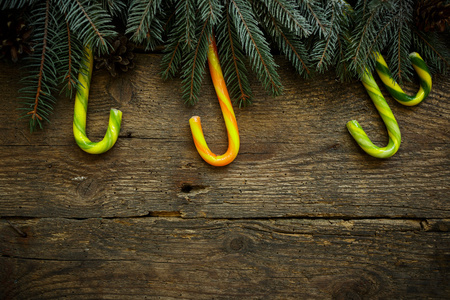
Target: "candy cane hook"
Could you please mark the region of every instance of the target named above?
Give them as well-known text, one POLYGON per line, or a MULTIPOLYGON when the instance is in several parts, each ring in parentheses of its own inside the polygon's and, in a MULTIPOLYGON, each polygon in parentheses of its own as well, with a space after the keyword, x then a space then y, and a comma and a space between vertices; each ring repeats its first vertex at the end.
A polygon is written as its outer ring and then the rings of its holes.
POLYGON ((376 52, 376 70, 381 79, 386 87, 388 91, 392 96, 396 100, 400 103, 407 106, 413 106, 418 104, 427 97, 430 91, 431 91, 432 83, 430 72, 426 64, 422 58, 418 53, 414 52, 410 53, 409 57, 412 63, 413 67, 416 71, 420 79, 420 86, 419 90, 416 95, 412 96, 407 95, 402 89, 396 82, 393 78, 391 73, 384 59, 380 53, 376 52))
POLYGON ((86 152, 93 154, 100 154, 109 150, 117 141, 120 129, 122 118, 122 111, 115 109, 111 109, 110 114, 108 127, 105 135, 102 141, 98 142, 91 142, 86 135, 86 116, 90 84, 93 66, 93 56, 90 48, 86 46, 85 50, 86 54, 86 58, 84 61, 84 72, 80 72, 78 78, 80 86, 76 94, 74 111, 73 130, 75 140, 79 147, 86 152))
POLYGON ((389 141, 386 147, 381 148, 373 144, 357 121, 353 120, 347 123, 347 127, 350 133, 363 150, 370 155, 379 158, 387 158, 392 156, 398 151, 401 141, 401 136, 398 124, 393 114, 381 92, 370 71, 366 69, 362 78, 362 82, 380 115, 387 129, 389 137, 389 141))
POLYGON ((240 143, 238 128, 234 112, 226 86, 219 60, 214 37, 211 37, 209 42, 208 53, 208 63, 212 79, 220 105, 227 129, 229 146, 225 154, 218 156, 210 150, 206 143, 201 125, 200 117, 196 116, 191 117, 189 121, 191 130, 196 148, 202 158, 208 163, 214 166, 224 166, 232 162, 236 157, 239 151, 240 143))

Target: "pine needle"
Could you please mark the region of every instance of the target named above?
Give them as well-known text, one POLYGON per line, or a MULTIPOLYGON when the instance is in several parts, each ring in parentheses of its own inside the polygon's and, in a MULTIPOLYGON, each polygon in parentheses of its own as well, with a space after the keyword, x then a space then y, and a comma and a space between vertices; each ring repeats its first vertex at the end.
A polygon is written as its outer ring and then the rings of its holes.
POLYGON ((270 51, 269 46, 262 32, 259 28, 254 15, 248 3, 243 0, 230 0, 229 9, 230 15, 238 32, 238 36, 245 52, 249 56, 251 65, 259 80, 263 85, 263 87, 274 95, 280 95, 283 89, 279 76, 276 70, 277 66, 270 51))
POLYGON ((238 39, 236 29, 232 22, 228 10, 225 10, 226 17, 221 22, 218 27, 218 46, 223 72, 231 99, 238 103, 239 107, 251 104, 252 98, 253 96, 251 90, 245 63, 245 56, 243 52, 242 47, 238 39))

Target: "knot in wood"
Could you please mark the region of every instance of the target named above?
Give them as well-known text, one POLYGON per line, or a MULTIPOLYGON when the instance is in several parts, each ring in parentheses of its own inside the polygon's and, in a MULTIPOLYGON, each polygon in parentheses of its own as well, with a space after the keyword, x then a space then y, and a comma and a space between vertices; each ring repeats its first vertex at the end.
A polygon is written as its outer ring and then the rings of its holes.
POLYGON ((374 274, 357 275, 353 274, 353 275, 334 287, 333 299, 338 300, 355 300, 371 298, 377 294, 379 286, 378 281, 381 281, 381 278, 370 276, 374 274))
POLYGON ((85 198, 90 198, 94 196, 95 195, 98 188, 98 185, 97 180, 89 178, 84 180, 77 186, 77 192, 80 197, 85 198))
POLYGON ((231 253, 240 252, 246 252, 250 249, 252 244, 252 240, 249 238, 245 236, 241 235, 233 235, 226 239, 225 243, 225 247, 227 251, 231 253))
POLYGON ((338 292, 334 294, 333 299, 336 300, 358 300, 363 299, 362 295, 359 295, 357 291, 345 288, 343 288, 338 291, 338 292))
POLYGON ((236 251, 237 251, 241 250, 244 246, 245 241, 244 241, 243 237, 238 237, 233 239, 232 239, 230 243, 230 249, 236 251))

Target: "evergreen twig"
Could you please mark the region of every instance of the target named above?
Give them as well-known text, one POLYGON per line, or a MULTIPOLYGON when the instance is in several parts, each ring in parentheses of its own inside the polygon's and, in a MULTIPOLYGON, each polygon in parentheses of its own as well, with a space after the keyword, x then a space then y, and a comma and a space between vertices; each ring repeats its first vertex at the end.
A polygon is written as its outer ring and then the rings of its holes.
POLYGON ((146 1, 138 0, 133 0, 130 5, 129 10, 129 14, 126 33, 131 35, 131 40, 139 44, 144 44, 147 50, 149 49, 153 50, 157 44, 161 43, 162 39, 163 25, 160 15, 162 0, 150 0, 146 1))
POLYGON ((186 102, 192 105, 198 101, 198 96, 206 66, 208 46, 209 40, 212 34, 212 27, 210 23, 210 18, 207 18, 203 23, 203 25, 198 29, 199 33, 197 38, 195 47, 193 51, 189 51, 185 58, 183 65, 184 72, 182 74, 182 94, 186 102))
POLYGON ((417 29, 413 21, 413 11, 418 2, 413 0, 383 1, 377 1, 359 0, 356 6, 353 15, 354 26, 349 39, 345 61, 348 61, 348 68, 354 76, 358 77, 362 75, 362 69, 367 68, 372 71, 375 64, 375 52, 381 52, 385 57, 394 79, 400 82, 411 79, 412 67, 408 57, 410 52, 419 52, 428 64, 432 72, 436 71, 444 73, 448 67, 449 55, 447 48, 441 46, 436 33, 430 32, 425 34, 417 29))
POLYGON ((30 43, 34 44, 34 54, 22 60, 27 71, 28 75, 22 77, 21 82, 23 86, 19 91, 19 97, 23 100, 22 105, 19 109, 24 111, 21 118, 29 118, 30 132, 43 127, 43 120, 48 121, 56 101, 55 94, 59 85, 63 83, 67 95, 71 96, 74 89, 78 88, 79 83, 77 77, 83 58, 83 47, 88 44, 99 52, 105 52, 109 50, 108 38, 115 36, 116 32, 111 22, 111 18, 106 9, 109 5, 120 5, 121 0, 107 0, 108 4, 103 3, 103 8, 99 0, 93 2, 88 0, 15 0, 0 0, 0 9, 15 9, 20 8, 31 12, 29 16, 30 26, 34 29, 30 43))
POLYGON ((249 72, 253 72, 264 88, 273 95, 282 94, 283 88, 272 51, 283 54, 301 76, 309 77, 315 72, 324 72, 333 67, 341 80, 360 77, 365 67, 372 71, 375 65, 375 52, 381 52, 387 61, 395 80, 409 80, 413 72, 407 55, 413 51, 419 52, 433 72, 445 73, 449 67, 450 55, 448 48, 437 33, 419 31, 431 28, 443 30, 448 22, 448 16, 434 24, 426 23, 421 25, 416 23, 426 17, 417 14, 418 1, 410 0, 333 0, 327 1, 309 0, 75 0, 0 0, 0 10, 19 9, 30 12, 31 25, 34 30, 30 44, 34 45, 34 54, 23 61, 29 73, 20 80, 24 86, 19 92, 23 101, 24 117, 30 119, 30 129, 42 128, 42 120, 48 121, 55 100, 54 93, 61 83, 68 96, 79 86, 77 75, 81 70, 84 46, 89 45, 100 55, 110 52, 109 40, 117 35, 120 25, 113 24, 113 20, 127 21, 123 31, 133 41, 151 51, 162 43, 164 47, 161 63, 161 77, 167 79, 179 75, 182 80, 182 97, 186 103, 193 104, 197 102, 205 72, 209 39, 215 32, 223 72, 231 97, 241 106, 251 103, 253 97, 250 85, 249 72))
POLYGON ((278 95, 282 92, 283 88, 280 80, 279 75, 276 71, 277 66, 270 51, 268 43, 263 34, 259 28, 254 15, 249 4, 244 0, 230 0, 229 8, 230 14, 238 33, 239 38, 244 50, 249 57, 252 68, 265 89, 271 91, 273 95, 278 95))
POLYGON ((35 127, 36 120, 41 121, 43 119, 38 113, 38 108, 40 101, 41 95, 45 95, 45 92, 43 90, 44 68, 45 67, 46 55, 48 37, 49 15, 49 0, 46 0, 45 15, 44 20, 44 31, 42 41, 42 50, 41 59, 38 76, 36 93, 34 105, 32 110, 27 113, 27 115, 31 115, 31 124, 32 128, 35 127))
POLYGON ((266 11, 267 7, 259 3, 255 3, 254 6, 257 13, 260 17, 260 21, 264 28, 272 38, 280 51, 287 57, 299 74, 300 74, 307 78, 311 76, 309 56, 306 47, 299 37, 299 36, 287 29, 283 24, 271 11, 266 11))
MULTIPOLYGON (((245 63, 245 56, 242 49, 242 46, 238 40, 236 30, 232 21, 228 10, 225 10, 225 15, 218 27, 218 45, 224 76, 226 80, 229 93, 232 99, 238 102, 239 106, 245 106, 250 104, 253 96, 250 87, 247 69, 245 63)), ((227 8, 228 6, 228 0, 227 2, 227 8)))

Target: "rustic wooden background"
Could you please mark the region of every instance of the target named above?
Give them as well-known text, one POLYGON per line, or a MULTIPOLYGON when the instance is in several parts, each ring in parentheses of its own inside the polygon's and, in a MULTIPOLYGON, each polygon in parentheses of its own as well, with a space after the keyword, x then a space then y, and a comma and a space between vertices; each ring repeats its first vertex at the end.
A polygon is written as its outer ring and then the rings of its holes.
MULTIPOLYGON (((386 129, 360 82, 341 84, 331 72, 306 81, 297 76, 283 59, 278 60, 285 89, 285 95, 275 98, 262 91, 258 82, 252 81, 255 98, 254 105, 236 111, 241 137, 241 152, 230 166, 218 168, 207 165, 197 153, 191 137, 188 120, 192 115, 201 115, 207 142, 215 153, 225 152, 227 145, 225 128, 210 78, 206 75, 199 103, 192 107, 185 106, 180 96, 180 80, 162 81, 158 75, 160 56, 156 54, 138 55, 136 69, 114 80, 104 71, 94 72, 88 115, 88 137, 100 141, 106 129, 109 109, 113 107, 123 110, 123 124, 119 140, 112 150, 102 155, 90 155, 80 150, 73 140, 72 129, 73 101, 60 96, 51 120, 44 130, 30 134, 26 122, 19 120, 17 92, 20 73, 15 66, 0 64, 0 299, 150 299, 450 299, 450 135, 450 80, 442 76, 434 77, 433 89, 428 99, 416 107, 405 107, 386 97, 401 127, 403 141, 398 153, 386 161, 365 155, 345 129, 347 120, 358 119, 376 145, 387 143, 386 129)), ((410 93, 417 91, 417 81, 405 86, 410 93)))

